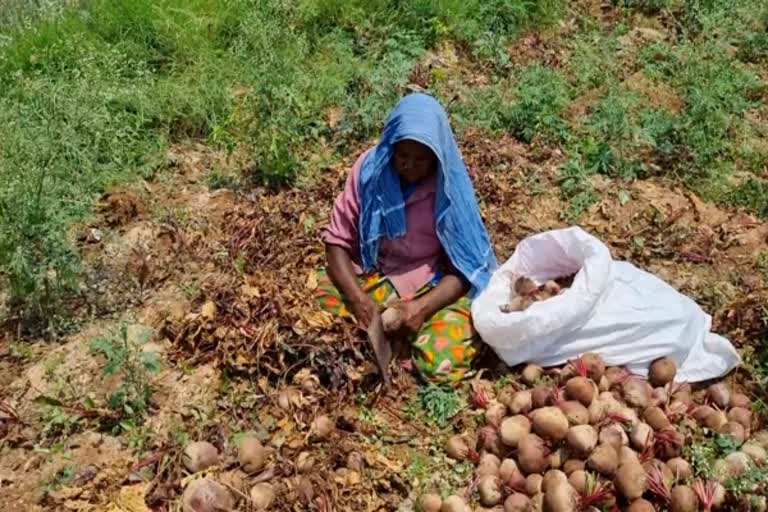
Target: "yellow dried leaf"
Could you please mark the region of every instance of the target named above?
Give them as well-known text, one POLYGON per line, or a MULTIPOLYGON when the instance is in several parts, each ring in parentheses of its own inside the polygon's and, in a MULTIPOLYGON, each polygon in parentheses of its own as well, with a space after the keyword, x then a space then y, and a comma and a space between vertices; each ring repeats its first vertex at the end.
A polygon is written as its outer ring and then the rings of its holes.
POLYGON ((209 300, 202 306, 201 314, 205 320, 213 320, 215 316, 216 312, 216 306, 214 302, 209 300))
POLYGON ((309 272, 306 282, 306 288, 309 290, 313 291, 317 289, 318 285, 318 279, 316 271, 313 270, 309 272))
POLYGON ((253 286, 247 284, 243 284, 241 288, 241 292, 245 295, 251 297, 259 297, 260 293, 259 289, 253 286))
POLYGON ((327 328, 333 325, 333 315, 324 311, 317 311, 306 316, 306 320, 310 327, 319 328, 327 328))
POLYGON ((109 512, 152 512, 146 505, 144 498, 146 491, 146 484, 143 483, 135 485, 123 487, 120 489, 119 493, 114 502, 110 504, 109 512))

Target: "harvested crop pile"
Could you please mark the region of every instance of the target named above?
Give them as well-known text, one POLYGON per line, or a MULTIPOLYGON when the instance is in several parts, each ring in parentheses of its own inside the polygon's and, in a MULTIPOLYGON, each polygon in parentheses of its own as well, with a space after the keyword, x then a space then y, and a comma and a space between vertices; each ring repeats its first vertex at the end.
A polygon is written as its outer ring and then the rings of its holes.
POLYGON ((500 306, 501 312, 506 313, 524 311, 535 302, 543 301, 564 293, 566 289, 571 286, 575 275, 569 275, 537 285, 533 280, 525 276, 520 276, 512 280, 512 284, 510 292, 510 299, 508 303, 500 306))
POLYGON ((191 312, 183 318, 167 321, 163 332, 175 345, 177 358, 195 364, 213 360, 228 369, 267 377, 273 382, 290 376, 303 366, 312 366, 323 383, 333 389, 354 383, 375 370, 371 358, 362 354, 366 350, 364 334, 345 322, 321 311, 313 301, 323 254, 315 219, 306 215, 306 211, 326 211, 339 186, 331 179, 322 180, 308 195, 295 192, 272 195, 263 194, 232 212, 227 220, 227 265, 219 269, 205 282, 191 312))
POLYGON ((671 359, 663 358, 652 362, 649 377, 657 386, 620 368, 606 368, 598 354, 587 354, 563 368, 546 371, 530 364, 523 372, 525 384, 512 384, 475 406, 486 410, 501 404, 507 411, 482 427, 481 432, 498 430, 502 442, 489 452, 487 443, 468 444, 475 436, 470 431, 454 435, 446 446, 450 457, 477 463, 474 480, 465 491, 467 496, 476 496, 484 507, 493 507, 504 504, 507 510, 525 510, 530 502, 536 510, 559 512, 591 509, 650 510, 707 511, 757 500, 766 492, 765 483, 759 481, 746 492, 740 488, 737 494, 726 491, 734 478, 749 473, 764 474, 768 436, 765 432, 754 433, 755 420, 750 413, 749 399, 720 382, 695 390, 685 383, 675 383, 676 365, 671 359), (687 461, 684 446, 717 436, 732 447, 731 453, 714 461, 714 477, 703 478, 701 473, 711 471, 700 459, 687 461), (573 413, 579 408, 585 409, 583 414, 573 413))

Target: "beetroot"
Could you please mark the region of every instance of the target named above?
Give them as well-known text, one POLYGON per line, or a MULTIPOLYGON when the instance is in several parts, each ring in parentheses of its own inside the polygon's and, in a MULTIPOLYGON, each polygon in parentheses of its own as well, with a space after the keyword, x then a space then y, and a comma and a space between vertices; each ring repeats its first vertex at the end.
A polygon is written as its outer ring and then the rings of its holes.
POLYGON ((518 415, 516 416, 508 417, 503 420, 500 427, 501 439, 504 445, 514 448, 517 447, 521 439, 531 431, 531 423, 526 416, 518 415))
POLYGON ((497 402, 491 402, 488 406, 485 411, 485 416, 486 424, 498 428, 505 416, 507 408, 504 404, 497 402))
POLYGON ((630 500, 638 499, 642 496, 646 489, 647 484, 646 479, 646 473, 641 464, 629 463, 620 467, 617 471, 614 480, 614 485, 621 495, 630 500))
POLYGON ((613 477, 618 467, 618 453, 616 448, 609 444, 604 443, 597 446, 590 456, 587 461, 587 467, 607 477, 613 477))
POLYGON ((643 499, 637 499, 632 502, 627 510, 630 512, 655 512, 655 509, 652 503, 643 499))
POLYGON ((182 462, 187 469, 193 473, 202 471, 213 465, 218 464, 219 460, 219 454, 217 449, 210 443, 203 441, 191 443, 186 447, 182 455, 182 462))
POLYGON ((563 464, 562 468, 566 475, 569 475, 576 471, 585 469, 585 463, 583 460, 575 459, 569 459, 563 464))
POLYGON ((719 432, 725 434, 730 435, 735 442, 738 447, 743 444, 746 438, 746 433, 744 427, 739 423, 731 421, 728 422, 720 428, 719 432))
POLYGON ((477 477, 492 476, 497 477, 500 473, 501 462, 496 455, 489 453, 485 453, 481 457, 476 470, 477 477))
POLYGON ((528 434, 521 439, 518 445, 518 466, 526 474, 537 473, 541 473, 548 467, 548 461, 546 455, 546 449, 543 440, 535 434, 528 434))
POLYGON ((509 402, 506 404, 511 414, 515 415, 527 413, 532 409, 532 395, 531 391, 525 390, 523 391, 518 391, 511 396, 509 402))
POLYGON ((567 394, 570 399, 575 400, 586 406, 590 405, 596 393, 595 385, 591 380, 585 377, 574 377, 567 381, 565 389, 567 394))
POLYGON ((649 445, 653 437, 653 429, 648 424, 640 422, 632 430, 629 437, 632 447, 640 452, 649 445))
POLYGON ((543 476, 537 473, 529 474, 526 478, 525 490, 527 495, 531 497, 542 493, 543 476))
POLYGON ((749 430, 751 426, 751 412, 747 409, 739 407, 734 407, 727 412, 727 417, 730 421, 738 423, 742 425, 745 430, 749 430))
POLYGON ((678 457, 669 459, 667 462, 667 465, 671 471, 674 476, 675 480, 679 482, 689 480, 693 475, 693 471, 689 463, 685 459, 678 457))
MULTIPOLYGON (((559 404, 560 409, 566 417, 569 424, 572 425, 582 425, 590 423, 590 414, 588 409, 583 406, 579 401, 566 401, 559 404)), ((599 401, 595 400, 593 404, 599 401)))
POLYGON ((761 466, 765 465, 768 460, 768 455, 765 448, 764 449, 761 445, 754 441, 750 441, 741 446, 741 451, 748 455, 756 465, 761 466))
POLYGON ((191 481, 184 490, 182 497, 182 508, 183 512, 216 512, 220 510, 230 510, 234 508, 235 504, 235 500, 227 489, 220 484, 207 478, 202 478, 191 481))
POLYGON ((710 400, 720 408, 723 409, 728 407, 730 402, 730 391, 726 384, 722 382, 711 385, 707 390, 707 398, 710 400))
POLYGON ((675 362, 669 358, 666 357, 655 360, 651 365, 649 371, 649 380, 653 386, 658 387, 664 386, 673 381, 676 374, 677 368, 675 362))
POLYGON ((491 507, 499 504, 502 499, 502 495, 499 484, 499 480, 497 476, 486 475, 488 476, 481 477, 478 483, 478 490, 481 503, 485 506, 491 507))
POLYGON ((568 446, 576 453, 583 456, 588 456, 596 446, 598 441, 598 433, 591 425, 580 425, 578 426, 574 426, 569 429, 566 438, 568 446))
POLYGON ((585 353, 580 358, 587 371, 587 377, 595 382, 600 382, 606 371, 606 366, 602 356, 596 353, 585 353))
POLYGON ((583 470, 577 470, 572 473, 568 476, 568 480, 572 487, 580 494, 584 495, 587 489, 588 478, 588 474, 583 470))
POLYGON ((534 386, 543 375, 544 373, 544 369, 537 365, 529 364, 523 370, 521 376, 524 383, 530 386, 534 386))
POLYGON ((625 381, 622 387, 622 391, 626 403, 632 407, 643 409, 648 407, 651 395, 648 383, 640 378, 632 377, 625 381))
POLYGON ((569 423, 566 417, 560 409, 556 407, 546 407, 536 410, 532 414, 532 428, 535 433, 547 439, 555 441, 559 441, 565 438, 569 428, 569 423))
POLYGON ((238 448, 238 460, 243 470, 247 473, 253 473, 261 470, 264 466, 266 458, 266 452, 261 442, 256 437, 246 437, 240 441, 238 448))
POLYGON ((442 505, 442 499, 439 495, 435 494, 425 494, 420 498, 419 502, 420 510, 423 512, 440 512, 442 505))
POLYGON ((671 427, 671 423, 669 419, 662 409, 655 407, 649 407, 644 410, 643 415, 644 420, 655 430, 660 430, 671 427))
POLYGON ((693 490, 687 486, 675 486, 671 492, 671 512, 697 512, 698 508, 698 500, 693 490))
POLYGON ((539 385, 533 389, 532 394, 532 400, 533 408, 537 409, 554 404, 554 398, 552 389, 548 386, 543 385, 539 385))
POLYGON ((612 423, 607 425, 600 430, 599 437, 599 442, 605 444, 610 444, 617 450, 622 446, 629 444, 629 439, 623 427, 617 423, 612 423))
POLYGON ((734 408, 741 408, 749 410, 752 406, 751 401, 747 395, 740 393, 734 393, 731 395, 730 406, 734 408))
POLYGON ((272 506, 275 499, 275 494, 274 487, 268 483, 258 483, 251 488, 250 493, 251 501, 256 511, 267 510, 272 506))
POLYGON ((508 496, 504 503, 504 512, 530 512, 531 502, 529 498, 523 494, 519 493, 513 493, 508 496))

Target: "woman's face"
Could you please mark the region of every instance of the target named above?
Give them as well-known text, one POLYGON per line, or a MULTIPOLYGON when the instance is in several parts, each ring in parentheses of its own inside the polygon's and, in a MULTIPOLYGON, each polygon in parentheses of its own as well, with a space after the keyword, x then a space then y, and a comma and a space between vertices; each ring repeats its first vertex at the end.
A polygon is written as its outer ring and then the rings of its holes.
POLYGON ((437 163, 437 158, 430 148, 418 142, 410 140, 403 140, 396 143, 394 149, 394 167, 399 176, 407 183, 415 183, 427 177, 436 171, 437 163))

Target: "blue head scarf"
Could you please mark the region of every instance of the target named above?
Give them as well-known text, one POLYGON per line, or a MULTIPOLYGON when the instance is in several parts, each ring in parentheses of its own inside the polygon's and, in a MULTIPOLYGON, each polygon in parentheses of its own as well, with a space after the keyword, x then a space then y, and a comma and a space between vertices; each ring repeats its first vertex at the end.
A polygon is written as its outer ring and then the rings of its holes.
POLYGON ((438 167, 435 206, 435 222, 437 235, 452 264, 471 284, 470 297, 474 298, 487 284, 497 264, 487 231, 482 221, 473 186, 458 149, 446 112, 433 97, 421 93, 413 93, 401 99, 389 115, 378 144, 365 158, 360 171, 359 190, 361 210, 359 218, 359 235, 362 264, 365 271, 371 271, 375 269, 381 238, 392 239, 404 236, 406 232, 405 201, 398 176, 392 164, 395 143, 406 139, 419 142, 430 148, 438 158, 438 167))

